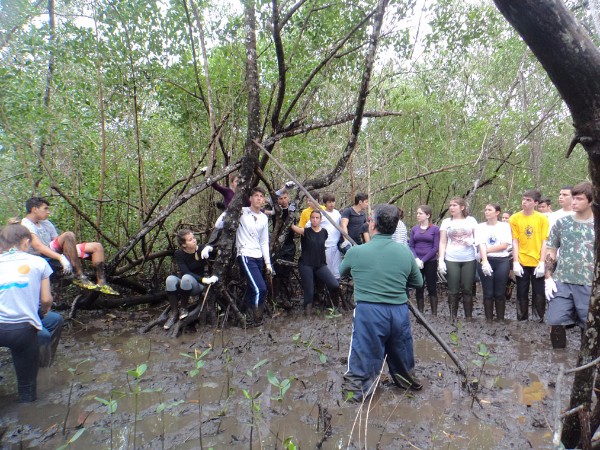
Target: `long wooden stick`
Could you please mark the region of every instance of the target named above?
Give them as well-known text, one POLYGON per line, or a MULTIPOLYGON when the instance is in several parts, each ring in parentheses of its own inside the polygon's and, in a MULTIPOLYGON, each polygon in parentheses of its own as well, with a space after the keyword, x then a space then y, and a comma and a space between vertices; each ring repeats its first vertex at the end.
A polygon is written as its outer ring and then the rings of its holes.
MULTIPOLYGON (((469 390, 468 377, 467 372, 465 367, 445 341, 439 335, 420 312, 409 300, 408 302, 409 308, 419 323, 421 323, 426 329, 440 345, 457 367, 461 375, 464 377, 466 386, 469 390)), ((257 147, 270 157, 273 161, 305 194, 314 204, 319 204, 315 200, 296 178, 267 150, 258 142, 254 140, 257 147)), ((356 245, 356 242, 351 239, 331 217, 323 209, 322 212, 325 216, 342 234, 352 245, 356 245)))

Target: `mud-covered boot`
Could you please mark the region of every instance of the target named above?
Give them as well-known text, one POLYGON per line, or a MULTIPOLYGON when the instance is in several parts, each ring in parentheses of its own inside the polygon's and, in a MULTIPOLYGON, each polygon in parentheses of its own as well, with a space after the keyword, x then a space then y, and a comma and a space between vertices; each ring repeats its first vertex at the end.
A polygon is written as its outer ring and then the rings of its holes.
POLYGON ((458 311, 459 295, 460 294, 448 294, 448 301, 450 313, 450 316, 451 320, 456 320, 458 311))
POLYGON ((418 310, 422 313, 424 312, 424 297, 418 297, 416 298, 417 306, 418 310))
POLYGON ((562 349, 566 348, 566 331, 564 326, 551 326, 550 337, 553 349, 562 349))
POLYGON ((431 312, 433 316, 437 316, 438 301, 438 297, 436 296, 430 296, 429 300, 430 302, 431 312))
POLYGON ((495 299, 496 317, 497 321, 503 321, 505 318, 505 310, 506 302, 505 297, 499 297, 495 299))
POLYGON ((304 305, 304 314, 305 316, 309 316, 312 315, 313 308, 313 304, 311 303, 307 303, 309 304, 304 305))
POLYGON ((253 308, 253 325, 257 327, 262 325, 263 321, 264 311, 264 304, 260 304, 254 307, 253 308))
POLYGON ((536 313, 537 317, 536 318, 539 323, 543 323, 546 307, 546 299, 544 295, 539 295, 539 294, 533 296, 533 308, 536 313))
POLYGON ((329 293, 332 303, 334 307, 339 309, 341 305, 340 291, 338 287, 329 291, 329 293))
POLYGON ((465 318, 472 318, 473 308, 473 295, 464 293, 463 296, 463 304, 465 316, 465 318))
POLYGON ((177 293, 172 292, 168 292, 167 297, 170 307, 169 317, 163 327, 166 330, 170 329, 175 323, 177 319, 179 314, 178 307, 178 298, 177 293))
POLYGON ((486 320, 491 321, 493 320, 494 298, 484 298, 483 302, 484 304, 484 313, 486 320))
POLYGON ((517 300, 516 304, 517 308, 517 320, 520 321, 524 321, 528 320, 528 313, 529 301, 528 296, 523 297, 525 298, 519 298, 517 295, 517 300))
POLYGON ((188 311, 189 303, 189 299, 191 295, 191 291, 188 291, 182 290, 180 297, 180 304, 179 319, 181 320, 186 318, 189 314, 189 309, 188 311))

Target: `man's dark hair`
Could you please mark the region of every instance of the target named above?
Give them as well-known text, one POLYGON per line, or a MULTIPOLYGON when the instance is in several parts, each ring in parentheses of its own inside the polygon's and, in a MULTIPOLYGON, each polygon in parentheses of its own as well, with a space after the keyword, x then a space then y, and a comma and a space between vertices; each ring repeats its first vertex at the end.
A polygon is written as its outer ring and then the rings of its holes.
POLYGON ((540 204, 545 204, 549 206, 551 205, 551 199, 547 197, 540 199, 539 205, 540 204))
POLYGON ((335 201, 335 196, 331 193, 325 193, 323 196, 323 203, 326 203, 331 201, 335 201))
POLYGON ((310 191, 309 193, 318 203, 320 199, 320 193, 316 191, 310 191))
POLYGON ((593 195, 593 188, 592 183, 585 181, 587 182, 583 182, 576 184, 572 189, 571 187, 571 192, 572 196, 579 195, 585 195, 590 203, 591 201, 592 203, 593 195))
POLYGON ((561 187, 560 191, 561 190, 567 190, 572 191, 573 187, 574 186, 568 185, 561 187))
POLYGON ((250 196, 252 196, 256 193, 258 192, 262 194, 264 196, 266 195, 265 191, 260 187, 254 187, 250 192, 250 196))
POLYGON ((374 207, 372 219, 378 232, 381 234, 387 234, 391 235, 395 232, 399 219, 399 208, 394 205, 386 204, 380 204, 374 207))
POLYGON ((530 198, 534 200, 534 202, 539 203, 541 199, 541 194, 538 190, 532 189, 524 191, 521 197, 526 197, 530 198))
POLYGON ((368 195, 365 193, 358 193, 355 195, 354 204, 357 205, 360 201, 364 201, 368 199, 368 195))
POLYGON ((32 212, 33 208, 38 208, 45 204, 46 205, 50 206, 50 204, 45 198, 39 197, 32 197, 26 201, 25 205, 26 209, 26 213, 28 214, 32 212))
POLYGON ((0 251, 7 251, 11 248, 19 246, 23 239, 31 239, 31 233, 26 227, 19 224, 10 224, 12 225, 7 225, 0 230, 0 251))

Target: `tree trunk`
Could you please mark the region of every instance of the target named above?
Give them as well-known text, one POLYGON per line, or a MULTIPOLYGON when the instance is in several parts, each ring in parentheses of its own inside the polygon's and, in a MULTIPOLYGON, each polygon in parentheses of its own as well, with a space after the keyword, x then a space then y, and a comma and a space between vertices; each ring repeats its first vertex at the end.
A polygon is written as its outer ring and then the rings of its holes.
MULTIPOLYGON (((593 208, 596 234, 595 251, 595 278, 593 283, 589 309, 587 328, 583 336, 577 365, 583 365, 598 357, 600 350, 598 341, 600 334, 600 245, 600 207, 597 202, 600 197, 600 53, 584 29, 560 0, 494 0, 497 7, 509 22, 521 36, 544 68, 571 112, 575 129, 575 136, 567 154, 567 158, 576 144, 580 143, 587 152, 589 160, 589 173, 594 186, 594 199, 593 208)), ((584 403, 589 406, 592 400, 593 376, 596 367, 576 373, 571 394, 570 409, 584 403)), ((562 440, 566 448, 575 448, 581 439, 581 425, 578 416, 570 416, 565 422, 562 440)))

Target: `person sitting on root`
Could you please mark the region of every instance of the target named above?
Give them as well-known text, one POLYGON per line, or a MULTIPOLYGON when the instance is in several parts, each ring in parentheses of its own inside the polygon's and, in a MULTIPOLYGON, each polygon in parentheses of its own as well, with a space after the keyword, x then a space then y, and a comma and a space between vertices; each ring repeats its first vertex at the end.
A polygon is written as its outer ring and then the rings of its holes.
POLYGON ((31 234, 23 225, 6 225, 0 232, 0 346, 8 347, 11 351, 17 378, 17 385, 20 402, 32 402, 36 400, 37 373, 39 365, 39 346, 38 333, 43 330, 41 317, 48 314, 52 303, 49 278, 52 270, 47 261, 42 258, 29 254, 31 234))
POLYGON ((310 219, 311 227, 305 228, 295 225, 290 226, 294 231, 301 236, 301 255, 298 264, 298 268, 304 293, 304 310, 307 315, 311 313, 314 294, 314 290, 315 278, 324 282, 328 288, 334 306, 340 306, 339 284, 337 280, 328 268, 325 253, 325 246, 328 236, 327 230, 321 228, 321 224, 322 214, 320 210, 316 209, 310 213, 310 219))
POLYGON ((77 243, 73 232, 68 231, 59 235, 54 225, 48 219, 50 212, 50 203, 42 197, 32 197, 25 202, 27 216, 20 223, 27 228, 32 234, 31 246, 34 254, 38 255, 50 260, 57 260, 62 267, 64 274, 74 273, 75 278, 73 283, 78 286, 89 289, 96 290, 104 294, 119 295, 119 293, 106 284, 105 269, 105 255, 102 243, 92 242, 77 243), (84 275, 80 259, 91 259, 96 275, 96 285, 84 275))
POLYGON ((174 256, 178 269, 178 275, 169 275, 166 280, 166 284, 167 296, 170 307, 170 314, 167 321, 163 327, 166 330, 170 329, 178 319, 183 319, 187 317, 189 313, 189 300, 191 296, 195 296, 201 294, 205 289, 203 284, 212 284, 218 281, 218 276, 204 277, 205 271, 205 261, 201 256, 204 246, 200 247, 193 233, 190 229, 182 229, 177 234, 177 240, 180 248, 175 251, 174 256))

